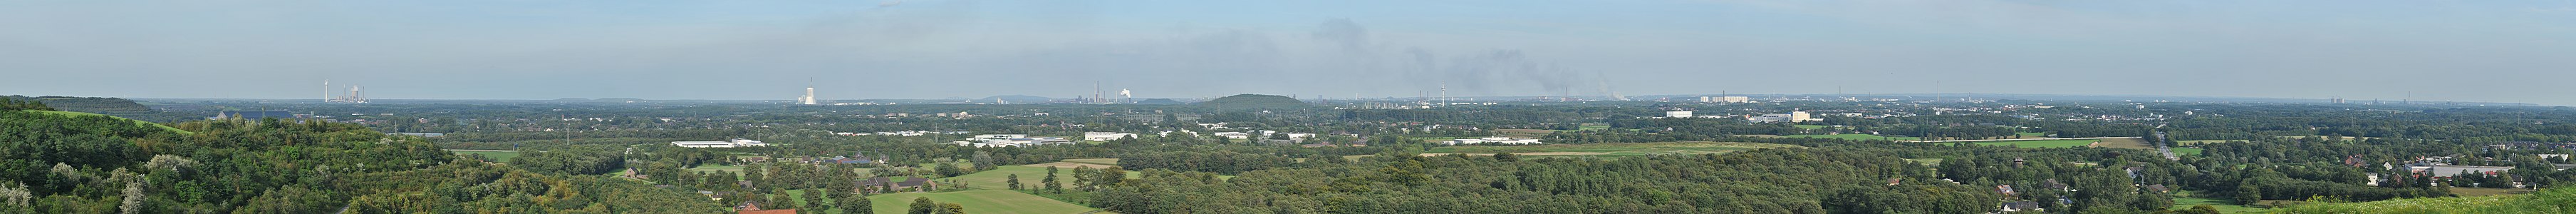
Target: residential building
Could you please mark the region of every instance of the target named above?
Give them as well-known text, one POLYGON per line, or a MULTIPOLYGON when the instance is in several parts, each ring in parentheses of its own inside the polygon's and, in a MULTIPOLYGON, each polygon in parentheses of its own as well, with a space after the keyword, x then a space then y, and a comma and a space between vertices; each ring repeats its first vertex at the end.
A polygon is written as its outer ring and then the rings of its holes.
POLYGON ((1693 111, 1664 111, 1664 117, 1669 118, 1689 118, 1693 117, 1693 111))

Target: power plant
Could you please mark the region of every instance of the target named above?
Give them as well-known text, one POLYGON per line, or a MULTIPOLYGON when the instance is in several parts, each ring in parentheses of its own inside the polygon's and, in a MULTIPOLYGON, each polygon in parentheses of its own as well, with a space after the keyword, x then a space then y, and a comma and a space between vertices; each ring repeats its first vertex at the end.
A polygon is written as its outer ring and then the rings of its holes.
POLYGON ((809 86, 805 90, 805 94, 802 96, 796 99, 796 103, 803 105, 818 105, 817 101, 814 94, 813 80, 809 78, 809 86))
POLYGON ((367 103, 368 99, 364 97, 360 86, 353 85, 349 87, 349 93, 343 96, 335 98, 330 95, 331 89, 329 82, 326 79, 323 85, 323 101, 329 103, 367 103))

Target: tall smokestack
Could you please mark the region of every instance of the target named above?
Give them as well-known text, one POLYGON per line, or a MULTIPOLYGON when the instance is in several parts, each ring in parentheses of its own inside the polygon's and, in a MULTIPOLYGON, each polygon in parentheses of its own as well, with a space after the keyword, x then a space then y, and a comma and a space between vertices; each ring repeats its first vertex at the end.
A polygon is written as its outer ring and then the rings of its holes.
POLYGON ((330 85, 327 78, 322 86, 322 101, 327 102, 331 101, 331 97, 329 94, 330 90, 330 85))

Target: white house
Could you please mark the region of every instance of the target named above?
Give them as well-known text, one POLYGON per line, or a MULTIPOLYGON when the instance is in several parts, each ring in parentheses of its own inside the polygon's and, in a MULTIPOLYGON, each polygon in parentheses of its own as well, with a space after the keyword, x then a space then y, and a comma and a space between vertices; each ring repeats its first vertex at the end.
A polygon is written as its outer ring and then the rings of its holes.
POLYGON ((691 148, 730 148, 767 146, 764 142, 754 140, 742 139, 733 139, 729 141, 677 141, 671 142, 672 145, 680 147, 691 148))
POLYGON ((1689 118, 1693 117, 1693 111, 1665 111, 1665 118, 1689 118))
POLYGON ((1219 132, 1212 134, 1216 136, 1223 137, 1231 139, 1249 139, 1252 135, 1247 133, 1241 132, 1219 132))
POLYGON ((1759 116, 1748 118, 1749 121, 1756 122, 1798 122, 1821 121, 1821 119, 1813 118, 1809 113, 1802 111, 1795 111, 1788 114, 1766 114, 1759 116))

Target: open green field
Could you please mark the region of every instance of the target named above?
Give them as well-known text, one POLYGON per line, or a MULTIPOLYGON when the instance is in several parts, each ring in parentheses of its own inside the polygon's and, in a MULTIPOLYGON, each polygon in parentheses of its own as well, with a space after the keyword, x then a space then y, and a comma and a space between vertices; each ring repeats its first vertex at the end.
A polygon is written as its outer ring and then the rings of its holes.
POLYGON ((1767 148, 1804 148, 1799 146, 1779 144, 1726 142, 1685 141, 1679 142, 1634 143, 1556 144, 1546 145, 1516 146, 1457 146, 1435 147, 1425 151, 1426 154, 1435 153, 1455 153, 1478 154, 1511 153, 1536 156, 1554 155, 1614 157, 1641 156, 1652 154, 1701 154, 1720 153, 1767 148))
POLYGON ((2451 193, 2466 197, 2488 196, 2501 195, 2512 195, 2529 194, 2535 192, 2534 190, 2522 189, 2481 188, 2454 187, 2449 189, 2451 193))
POLYGON ((499 151, 477 150, 450 150, 450 152, 461 154, 476 154, 481 155, 494 161, 505 163, 518 156, 520 156, 520 153, 516 151, 505 151, 507 150, 499 151))
POLYGON ((957 203, 963 206, 968 213, 991 214, 1060 214, 1083 213, 1097 209, 1014 191, 1004 190, 969 190, 967 191, 923 193, 905 193, 885 194, 869 196, 875 213, 904 213, 915 198, 928 198, 939 203, 957 203))
POLYGON ((1917 137, 1888 137, 1865 134, 1838 134, 1836 135, 1792 135, 1782 136, 1780 137, 1803 138, 1826 138, 1852 140, 1892 140, 1903 141, 1922 140, 1917 137))
POLYGON ((185 135, 193 135, 193 132, 183 130, 161 124, 137 120, 133 120, 120 117, 111 116, 93 113, 65 111, 51 111, 29 110, 19 110, 22 111, 29 111, 41 113, 75 117, 82 116, 105 116, 113 118, 124 119, 132 121, 137 124, 146 125, 157 127, 173 132, 185 135))
MULTIPOLYGON (((924 193, 914 192, 873 195, 869 197, 872 210, 878 213, 904 213, 914 198, 926 197, 941 203, 958 203, 971 213, 1041 213, 1045 214, 1068 213, 1082 213, 1097 209, 1013 191, 1001 190, 969 190, 965 191, 924 193)), ((802 204, 806 203, 803 196, 807 190, 784 190, 797 203, 802 204)), ((812 210, 800 209, 800 213, 841 213, 839 212, 822 212, 835 210, 812 210)))
POLYGON ((1922 164, 1934 166, 1938 166, 1944 159, 1940 158, 1919 158, 1915 159, 1905 159, 1905 160, 1922 164))
MULTIPOLYGON (((1042 181, 1046 174, 1045 167, 1040 165, 1077 165, 1075 164, 1033 164, 1031 165, 1009 166, 998 166, 993 170, 980 171, 955 177, 941 178, 936 180, 950 180, 964 182, 969 189, 984 190, 1008 190, 1009 175, 1017 174, 1025 188, 1035 188, 1042 187, 1042 181)), ((1072 182, 1072 173, 1075 167, 1060 167, 1059 182, 1072 182)), ((1137 178, 1142 174, 1132 170, 1127 172, 1126 177, 1131 178, 1137 178)), ((1227 175, 1219 175, 1219 179, 1229 179, 1235 176, 1227 175)))
POLYGON ((1118 164, 1119 159, 1115 158, 1093 158, 1089 159, 1065 159, 1060 161, 1065 162, 1081 163, 1090 164, 1107 165, 1114 166, 1118 164))
POLYGON ((2276 213, 2576 213, 2576 196, 2576 188, 2557 188, 2524 195, 2502 195, 2494 196, 2419 198, 2350 203, 2311 203, 2287 207, 2276 211, 2276 213))
POLYGON ((2172 149, 2175 154, 2179 156, 2200 155, 2205 150, 2200 148, 2194 148, 2174 147, 2172 149))
POLYGON ((2048 134, 2045 133, 2033 132, 2017 132, 2016 135, 2024 137, 2044 137, 2048 134))
POLYGON ((2145 149, 2151 150, 2155 148, 2154 146, 2145 141, 2141 138, 2111 138, 2109 139, 2101 139, 2099 146, 2103 147, 2114 148, 2145 149))
POLYGON ((1604 124, 1584 124, 1578 126, 1578 130, 1594 130, 1607 129, 1611 126, 1604 124))
POLYGON ((2195 197, 2188 191, 2176 194, 2172 197, 2174 204, 2171 209, 2181 210, 2190 208, 2197 205, 2209 205, 2214 207, 2223 213, 2261 213, 2266 211, 2266 209, 2249 207, 2229 203, 2229 200, 2209 198, 2195 197))
POLYGON ((1829 126, 1823 125, 1792 125, 1794 126, 1803 129, 1811 130, 1820 129, 1828 127, 1829 126))
POLYGON ((716 172, 721 171, 734 173, 738 175, 742 173, 745 166, 737 165, 702 164, 694 168, 688 168, 692 172, 716 172))
POLYGON ((1982 145, 2002 145, 2026 148, 2066 148, 2086 146, 2100 140, 2085 139, 2083 140, 2040 140, 1977 142, 1973 144, 1982 145))

